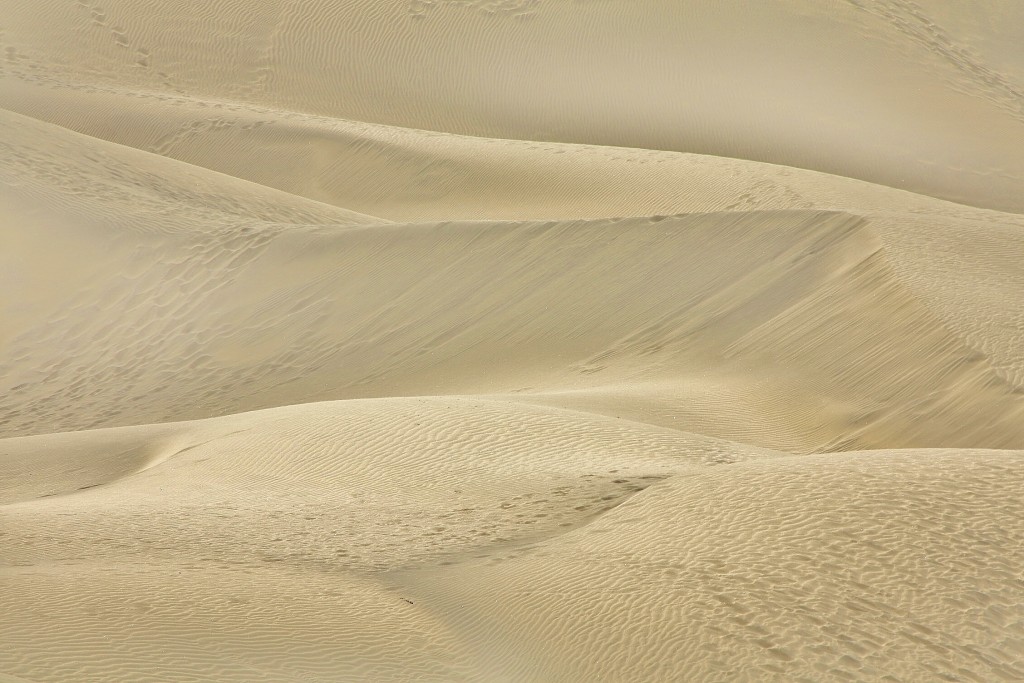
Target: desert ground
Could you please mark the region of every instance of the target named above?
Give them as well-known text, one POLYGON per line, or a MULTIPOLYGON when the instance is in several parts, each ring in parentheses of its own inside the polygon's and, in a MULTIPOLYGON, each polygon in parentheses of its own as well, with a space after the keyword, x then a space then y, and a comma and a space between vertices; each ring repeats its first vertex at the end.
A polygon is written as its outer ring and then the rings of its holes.
POLYGON ((1024 681, 1024 3, 1010 0, 219 0, 0 0, 0 682, 103 681, 629 682, 652 681, 1024 681))

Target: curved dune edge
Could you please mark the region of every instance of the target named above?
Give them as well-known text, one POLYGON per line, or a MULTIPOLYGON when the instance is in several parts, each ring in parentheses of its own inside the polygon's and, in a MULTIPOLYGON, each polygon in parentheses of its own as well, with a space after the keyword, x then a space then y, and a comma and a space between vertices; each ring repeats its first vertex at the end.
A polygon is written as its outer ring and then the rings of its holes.
POLYGON ((10 124, 30 128, 21 135, 72 136, 47 124, 206 168, 320 202, 400 221, 455 219, 563 219, 659 215, 701 211, 811 208, 924 213, 958 217, 1024 221, 1020 215, 994 212, 847 177, 747 160, 663 150, 470 136, 317 115, 301 111, 225 99, 99 84, 64 83, 41 89, 16 80, 5 85, 12 96, 4 115, 10 124), (64 90, 69 87, 75 93, 70 102, 64 90))
MULTIPOLYGON (((845 211, 869 217, 884 245, 895 276, 974 349, 987 357, 1002 377, 1020 387, 1024 382, 1024 364, 1017 349, 1024 325, 1019 309, 1007 303, 1024 296, 1024 278, 1016 255, 1023 246, 1024 220, 1020 216, 976 209, 838 177, 768 165, 709 157, 631 150, 476 139, 319 118, 314 137, 284 135, 271 160, 264 153, 268 128, 246 125, 190 128, 187 160, 265 182, 277 182, 288 191, 320 196, 326 201, 396 219, 549 219, 801 208, 845 211), (289 159, 289 154, 326 145, 331 154, 315 158, 306 153, 289 159)), ((66 188, 73 188, 75 199, 61 221, 160 231, 211 230, 211 221, 254 224, 371 224, 382 220, 248 185, 13 114, 1 112, 11 158, 7 215, 16 224, 47 206, 50 211, 67 203, 66 188), (34 194, 23 207, 9 205, 31 186, 34 194), (152 172, 132 178, 136 168, 152 172)), ((145 141, 133 134, 163 121, 171 114, 142 109, 144 116, 116 128, 134 145, 145 141)), ((134 104, 112 100, 96 111, 99 116, 116 106, 120 116, 131 116, 134 104)), ((265 110, 263 120, 275 122, 274 110, 265 110)), ((167 102, 193 102, 178 96, 167 102)))
POLYGON ((566 222, 391 224, 346 227, 197 221, 192 231, 166 235, 149 230, 126 242, 124 230, 98 227, 86 239, 81 226, 49 221, 19 238, 20 255, 8 265, 39 298, 33 317, 21 317, 22 332, 8 340, 4 398, 0 399, 0 425, 10 435, 201 418, 313 400, 420 394, 565 393, 569 401, 627 384, 615 406, 641 420, 767 447, 802 452, 900 446, 1016 447, 1022 443, 1021 394, 986 359, 956 336, 893 275, 881 243, 862 218, 839 212, 769 211, 566 222), (54 238, 82 242, 56 293, 48 273, 21 269, 19 262, 44 260, 54 238), (585 276, 588 288, 566 286, 585 276), (139 270, 140 249, 149 261, 139 270))

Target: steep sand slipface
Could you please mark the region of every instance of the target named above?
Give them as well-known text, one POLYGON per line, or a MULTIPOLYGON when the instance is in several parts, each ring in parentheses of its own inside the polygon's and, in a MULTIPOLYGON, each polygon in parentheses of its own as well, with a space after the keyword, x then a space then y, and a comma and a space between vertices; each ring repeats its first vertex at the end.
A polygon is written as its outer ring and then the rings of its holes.
POLYGON ((608 0, 457 0, 193 3, 0 1, 0 681, 249 681, 1024 680, 1024 352, 1024 219, 1019 212, 1024 174, 1021 8, 1009 2, 708 3, 608 0))
MULTIPOLYGON (((99 230, 76 251, 90 272, 63 274, 63 283, 77 298, 33 311, 40 315, 9 341, 10 368, 0 418, 11 434, 200 418, 294 402, 362 396, 528 392, 527 400, 631 414, 632 419, 770 447, 806 452, 855 447, 964 445, 1011 448, 1023 435, 1019 394, 981 356, 953 335, 893 278, 879 242, 864 219, 836 212, 777 211, 701 214, 669 218, 537 223, 393 224, 366 227, 196 224, 187 232, 162 237, 143 220, 129 250, 121 246, 124 231, 99 230), (926 409, 907 401, 906 396, 927 397, 926 409), (141 271, 137 249, 151 258, 141 271)), ((21 258, 45 259, 52 243, 44 224, 23 239, 21 258)), ((24 272, 26 290, 37 290, 53 279, 51 273, 24 272)))

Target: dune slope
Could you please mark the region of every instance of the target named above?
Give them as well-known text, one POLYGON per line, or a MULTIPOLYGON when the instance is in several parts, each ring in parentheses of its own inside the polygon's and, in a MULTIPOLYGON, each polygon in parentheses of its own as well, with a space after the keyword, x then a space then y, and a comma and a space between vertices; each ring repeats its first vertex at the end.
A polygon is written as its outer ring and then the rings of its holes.
MULTIPOLYGON (((1024 67, 1017 47, 1024 39, 1024 15, 1018 3, 1002 0, 974 3, 846 0, 825 4, 796 0, 753 6, 740 0, 682 3, 666 0, 412 0, 316 2, 189 2, 168 7, 154 0, 5 1, 0 105, 111 139, 124 134, 117 116, 78 115, 76 103, 94 88, 124 87, 166 98, 183 94, 337 118, 481 136, 680 151, 759 160, 840 174, 992 208, 1024 210, 1019 190, 1024 177, 1024 67)), ((193 133, 235 126, 232 112, 212 109, 186 120, 162 145, 188 145, 193 133)))

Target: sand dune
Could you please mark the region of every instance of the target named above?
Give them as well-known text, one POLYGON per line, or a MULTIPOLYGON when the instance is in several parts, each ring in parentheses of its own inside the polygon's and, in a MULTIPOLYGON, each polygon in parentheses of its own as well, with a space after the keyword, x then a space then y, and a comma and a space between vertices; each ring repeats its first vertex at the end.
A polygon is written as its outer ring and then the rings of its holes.
POLYGON ((1024 215, 1024 65, 1021 9, 1011 2, 678 3, 613 0, 427 0, 191 3, 0 1, 0 681, 845 681, 1024 680, 1024 479, 1024 215))
POLYGON ((449 633, 444 618, 406 595, 389 577, 395 570, 424 564, 454 567, 473 558, 514 556, 581 526, 673 473, 780 454, 633 422, 490 399, 409 398, 316 403, 196 422, 28 437, 4 441, 6 559, 5 584, 19 589, 4 592, 0 637, 12 647, 3 664, 34 680, 70 672, 83 678, 208 677, 220 680, 389 680, 393 679, 472 680, 484 675, 459 634, 449 633), (109 452, 138 454, 120 459, 121 470, 111 468, 109 452), (66 571, 76 576, 74 587, 66 586, 66 571), (36 497, 10 503, 31 489, 36 497), (58 468, 75 469, 71 482, 58 468))
POLYGON ((1019 589, 1013 587, 1020 561, 1020 452, 874 451, 870 453, 774 459, 717 467, 671 478, 630 499, 591 524, 542 545, 528 555, 472 560, 456 568, 430 569, 401 576, 416 598, 440 605, 489 668, 484 677, 496 680, 669 680, 681 674, 707 680, 1014 680, 1020 678, 1019 655, 1009 644, 1021 640, 1019 589), (491 647, 494 641, 510 643, 504 650, 491 647))
MULTIPOLYGON (((1017 3, 997 0, 975 3, 846 0, 827 4, 795 0, 754 7, 743 1, 697 2, 602 0, 345 0, 338 2, 193 2, 171 6, 148 1, 46 0, 30 4, 8 0, 3 39, 6 107, 52 120, 73 118, 76 129, 105 137, 115 133, 119 116, 77 117, 45 100, 76 103, 84 91, 113 84, 166 96, 188 94, 339 118, 482 136, 684 151, 766 161, 835 173, 990 207, 1024 210, 1019 190, 1024 177, 1024 117, 1021 107, 1024 67, 1016 47, 1024 14, 1017 3)), ((213 110, 191 120, 181 130, 231 127, 231 118, 213 110)))
MULTIPOLYGON (((642 421, 800 452, 855 447, 964 445, 1013 448, 1024 440, 1022 395, 986 359, 950 332, 892 276, 881 245, 864 219, 843 213, 794 210, 572 222, 387 224, 365 227, 253 225, 223 228, 205 221, 183 235, 160 236, 153 229, 122 249, 123 229, 75 236, 86 272, 63 271, 61 285, 77 298, 32 309, 41 314, 10 340, 1 422, 11 435, 199 418, 302 401, 391 395, 527 393, 549 403, 623 411, 642 421), (139 270, 139 249, 150 258, 139 270)), ((23 240, 20 259, 42 260, 64 233, 47 236, 48 223, 23 240)), ((25 288, 38 291, 54 278, 50 272, 25 273, 25 288)))

